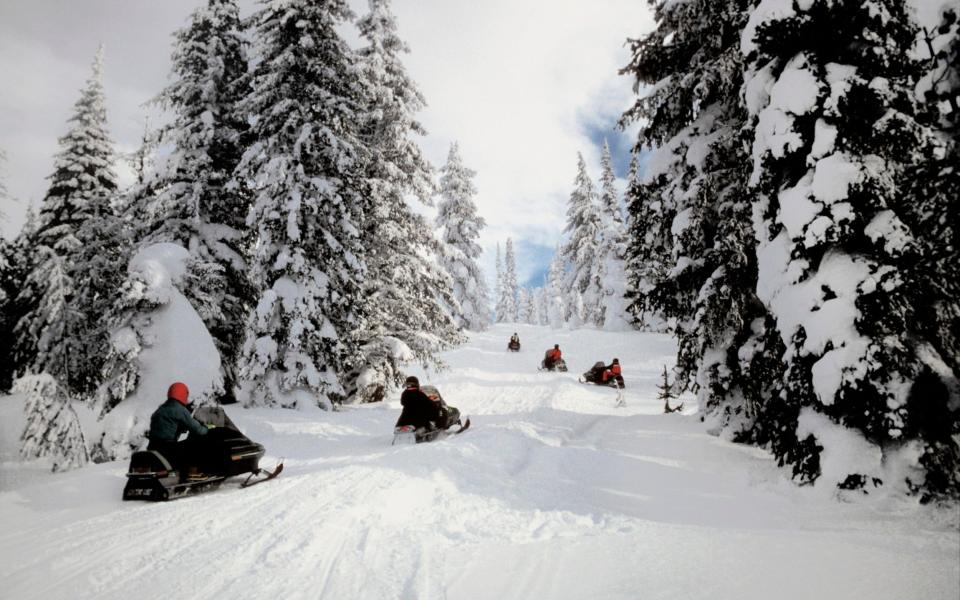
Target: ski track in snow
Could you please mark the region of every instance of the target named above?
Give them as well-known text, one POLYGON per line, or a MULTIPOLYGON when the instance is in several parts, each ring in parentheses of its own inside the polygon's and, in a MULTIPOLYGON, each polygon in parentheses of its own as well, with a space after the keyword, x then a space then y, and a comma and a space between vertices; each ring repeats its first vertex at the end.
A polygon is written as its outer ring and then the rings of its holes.
POLYGON ((764 450, 732 444, 706 434, 689 397, 685 414, 662 415, 655 391, 663 364, 671 365, 675 346, 668 336, 642 333, 572 332, 522 326, 498 326, 444 356, 451 369, 438 374, 415 373, 438 386, 445 399, 474 421, 468 433, 432 444, 391 447, 392 425, 400 411, 396 393, 388 403, 347 408, 341 412, 227 409, 243 431, 268 447, 264 467, 285 456, 286 470, 277 480, 241 491, 237 477, 215 491, 166 503, 121 502, 126 463, 97 464, 67 474, 0 479, 0 554, 0 598, 368 598, 372 599, 579 598, 845 598, 957 598, 960 593, 960 538, 955 517, 943 509, 917 508, 911 499, 885 497, 842 501, 824 490, 796 487, 764 450), (627 407, 614 408, 615 390, 576 383, 576 377, 596 361, 616 357, 624 364, 627 407), (565 374, 536 372, 543 350, 559 342, 571 371, 565 374), (513 330, 520 332, 523 352, 506 353, 506 341, 513 330))

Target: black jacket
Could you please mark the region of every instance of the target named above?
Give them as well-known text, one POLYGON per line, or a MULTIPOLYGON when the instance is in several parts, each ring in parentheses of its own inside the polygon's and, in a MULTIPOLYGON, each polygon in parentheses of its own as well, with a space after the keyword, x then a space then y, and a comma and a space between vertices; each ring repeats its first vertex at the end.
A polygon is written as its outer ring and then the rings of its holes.
POLYGON ((207 428, 193 417, 186 407, 178 401, 173 399, 168 399, 152 414, 149 435, 151 443, 176 442, 182 432, 188 432, 201 436, 207 434, 207 428))
POLYGON ((429 426, 429 422, 438 423, 440 419, 440 404, 432 400, 418 388, 406 388, 401 396, 402 412, 395 426, 412 425, 417 428, 429 426))

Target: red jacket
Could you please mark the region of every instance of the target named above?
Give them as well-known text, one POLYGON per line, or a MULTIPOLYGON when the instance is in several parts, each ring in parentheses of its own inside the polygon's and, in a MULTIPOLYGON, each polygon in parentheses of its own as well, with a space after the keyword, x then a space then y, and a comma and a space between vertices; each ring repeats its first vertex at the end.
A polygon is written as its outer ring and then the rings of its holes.
POLYGON ((555 362, 561 358, 561 351, 558 349, 552 349, 547 351, 546 356, 547 359, 555 362))

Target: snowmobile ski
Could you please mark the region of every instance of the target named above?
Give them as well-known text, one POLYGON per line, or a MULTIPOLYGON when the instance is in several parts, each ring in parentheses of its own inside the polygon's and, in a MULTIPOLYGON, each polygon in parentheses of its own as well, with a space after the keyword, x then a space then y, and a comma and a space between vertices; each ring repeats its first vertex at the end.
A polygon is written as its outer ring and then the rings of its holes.
POLYGON ((245 481, 241 484, 240 488, 247 488, 276 478, 283 471, 284 464, 281 460, 273 470, 261 469, 255 472, 251 472, 245 481), (262 476, 257 479, 253 478, 258 476, 262 476))

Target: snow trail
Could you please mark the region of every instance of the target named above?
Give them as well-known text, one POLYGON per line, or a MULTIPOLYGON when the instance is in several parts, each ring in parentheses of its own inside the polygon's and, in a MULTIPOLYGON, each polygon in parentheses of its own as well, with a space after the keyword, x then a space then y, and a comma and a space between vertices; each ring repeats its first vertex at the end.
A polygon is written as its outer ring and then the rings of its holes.
POLYGON ((400 411, 397 393, 387 403, 346 408, 341 412, 227 409, 231 417, 250 437, 267 445, 266 465, 285 456, 286 470, 277 480, 243 491, 233 479, 216 491, 163 504, 120 501, 126 464, 110 463, 21 482, 8 476, 0 493, 0 579, 4 598, 398 598, 811 598, 955 598, 960 591, 959 540, 956 517, 944 510, 916 507, 911 500, 881 496, 840 502, 828 490, 795 487, 764 451, 710 437, 687 399, 687 414, 663 415, 655 390, 663 364, 670 366, 675 349, 671 338, 657 334, 568 331, 513 325, 496 327, 444 356, 451 369, 439 374, 416 373, 474 421, 470 432, 432 444, 390 447, 392 426, 400 411), (615 390, 578 384, 575 378, 595 362, 617 356, 623 364, 627 407, 614 408, 615 390), (537 372, 540 357, 559 342, 571 371, 565 374, 537 372), (518 355, 505 350, 511 332, 518 331, 524 348, 518 355))

